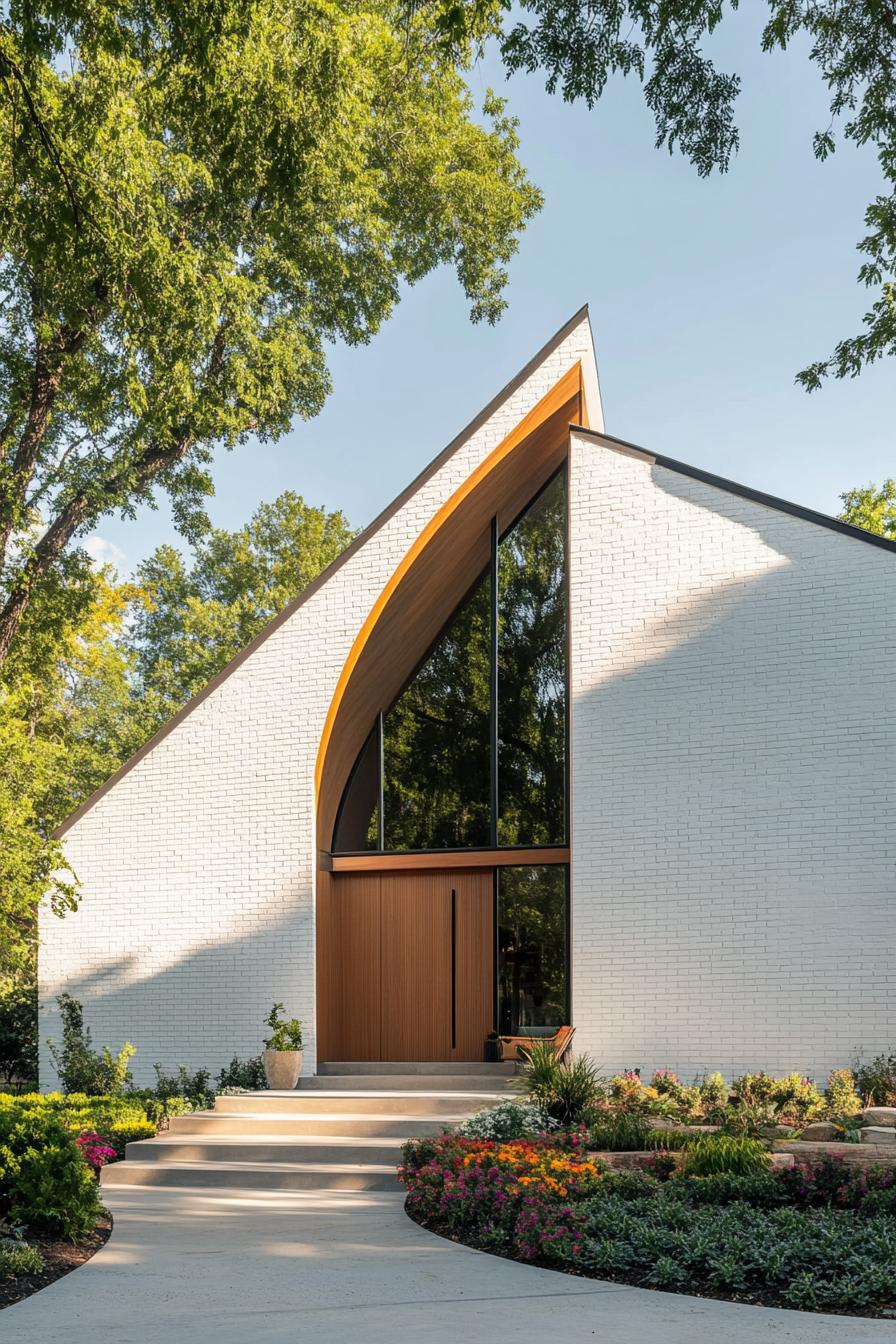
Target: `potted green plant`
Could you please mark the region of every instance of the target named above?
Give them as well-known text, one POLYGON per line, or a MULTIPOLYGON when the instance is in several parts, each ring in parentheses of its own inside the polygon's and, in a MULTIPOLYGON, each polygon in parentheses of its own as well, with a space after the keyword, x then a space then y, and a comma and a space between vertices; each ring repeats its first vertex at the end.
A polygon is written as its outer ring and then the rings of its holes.
POLYGON ((264 1041, 265 1048, 262 1054, 265 1076, 268 1088, 274 1090, 290 1090, 295 1088, 301 1072, 302 1056, 302 1023, 296 1019, 287 1020, 281 1016, 285 1006, 281 1003, 275 1003, 265 1021, 271 1031, 271 1036, 264 1041))

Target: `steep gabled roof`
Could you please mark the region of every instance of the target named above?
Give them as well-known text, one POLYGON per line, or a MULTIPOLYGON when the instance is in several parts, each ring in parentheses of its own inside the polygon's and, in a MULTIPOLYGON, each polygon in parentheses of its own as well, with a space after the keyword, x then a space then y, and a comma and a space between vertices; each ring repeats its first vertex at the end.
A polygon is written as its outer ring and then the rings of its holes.
MULTIPOLYGON (((579 325, 588 320, 588 306, 585 305, 567 321, 485 407, 476 416, 418 475, 330 564, 289 603, 198 692, 135 753, 125 762, 53 832, 54 838, 60 838, 222 684, 346 563, 362 546, 386 524, 401 508, 501 407, 554 352, 579 325)), ((589 418, 599 425, 603 423, 596 369, 592 359, 590 367, 582 367, 589 418)))
POLYGON ((569 431, 625 451, 668 470, 687 476, 733 495, 744 498, 860 541, 896 553, 896 541, 868 531, 837 518, 734 481, 641 447, 630 442, 591 428, 571 424, 569 431))

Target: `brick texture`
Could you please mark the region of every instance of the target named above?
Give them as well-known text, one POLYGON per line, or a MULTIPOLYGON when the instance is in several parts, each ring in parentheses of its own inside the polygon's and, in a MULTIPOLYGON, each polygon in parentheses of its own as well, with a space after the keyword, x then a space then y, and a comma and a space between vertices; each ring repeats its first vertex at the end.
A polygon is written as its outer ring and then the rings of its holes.
POLYGON ((850 1064, 857 1046, 872 1054, 896 1041, 896 897, 894 891, 896 712, 896 556, 574 434, 571 447, 570 508, 573 1011, 578 1044, 608 1069, 670 1067, 689 1078, 703 1069, 797 1071, 823 1078, 830 1068, 850 1064))

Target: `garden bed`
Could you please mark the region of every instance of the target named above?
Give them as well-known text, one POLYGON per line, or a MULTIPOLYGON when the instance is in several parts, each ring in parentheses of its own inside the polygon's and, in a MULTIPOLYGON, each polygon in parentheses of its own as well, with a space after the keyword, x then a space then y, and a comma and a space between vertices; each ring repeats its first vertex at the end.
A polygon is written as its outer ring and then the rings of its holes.
POLYGON ((745 1303, 875 1317, 896 1315, 896 1170, 871 1172, 827 1158, 811 1166, 770 1170, 760 1146, 746 1140, 704 1138, 701 1146, 675 1155, 654 1151, 643 1159, 651 1171, 607 1170, 566 1141, 546 1138, 503 1142, 449 1136, 406 1145, 401 1178, 408 1191, 407 1212, 428 1230, 485 1251, 585 1277, 745 1303))
POLYGON ((23 1300, 84 1264, 107 1242, 112 1230, 112 1217, 104 1212, 93 1231, 77 1244, 56 1238, 51 1235, 28 1233, 28 1244, 34 1247, 43 1259, 44 1268, 37 1272, 0 1280, 0 1309, 23 1300))

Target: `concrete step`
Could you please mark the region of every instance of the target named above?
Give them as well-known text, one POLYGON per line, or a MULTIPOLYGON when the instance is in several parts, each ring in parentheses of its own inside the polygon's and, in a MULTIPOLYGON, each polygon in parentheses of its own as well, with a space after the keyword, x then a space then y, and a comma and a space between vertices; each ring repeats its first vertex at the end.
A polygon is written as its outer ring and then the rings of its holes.
POLYGON ((516 1074, 515 1064, 509 1063, 452 1062, 327 1062, 318 1064, 318 1076, 351 1076, 355 1077, 395 1075, 406 1076, 421 1074, 430 1077, 474 1076, 493 1078, 513 1078, 516 1074))
POLYGON ((240 1114, 251 1113, 305 1115, 325 1114, 336 1115, 360 1114, 434 1117, 466 1115, 506 1098, 506 1093, 459 1091, 386 1090, 353 1092, 343 1091, 307 1090, 303 1087, 297 1090, 285 1092, 268 1091, 216 1097, 214 1111, 221 1114, 240 1114))
POLYGON ((261 1137, 288 1137, 292 1135, 337 1135, 365 1137, 395 1136, 404 1138, 437 1136, 466 1117, 463 1113, 438 1116, 391 1113, 380 1116, 373 1114, 339 1114, 317 1113, 309 1115, 285 1113, 254 1113, 230 1114, 217 1111, 205 1111, 171 1119, 167 1133, 173 1137, 188 1135, 253 1135, 261 1137))
POLYGON ((397 1167, 401 1160, 402 1138, 393 1136, 387 1138, 347 1136, 294 1136, 278 1139, 220 1136, 174 1137, 164 1136, 127 1143, 125 1161, 141 1163, 210 1163, 281 1165, 355 1164, 397 1167))
POLYGON ((196 1187, 222 1189, 320 1190, 325 1189, 357 1191, 370 1190, 401 1191, 394 1165, 346 1163, 324 1165, 297 1163, 269 1164, 218 1162, 151 1162, 123 1161, 102 1168, 101 1181, 102 1186, 133 1186, 196 1187))
POLYGON ((433 1092, 448 1091, 487 1092, 516 1094, 519 1080, 512 1074, 470 1073, 434 1074, 419 1073, 401 1074, 388 1073, 332 1075, 328 1073, 302 1079, 297 1091, 301 1093, 315 1091, 379 1091, 388 1090, 433 1092))

